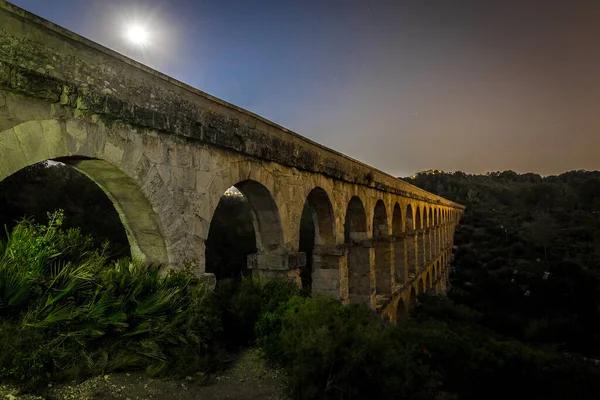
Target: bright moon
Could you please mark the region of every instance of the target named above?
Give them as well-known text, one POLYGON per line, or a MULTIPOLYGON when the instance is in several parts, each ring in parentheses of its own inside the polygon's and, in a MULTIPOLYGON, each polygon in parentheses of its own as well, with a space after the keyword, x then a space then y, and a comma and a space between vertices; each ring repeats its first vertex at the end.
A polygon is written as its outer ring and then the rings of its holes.
POLYGON ((129 41, 135 45, 139 46, 143 46, 147 44, 149 39, 149 34, 148 30, 144 27, 140 25, 132 25, 126 30, 126 35, 129 41))

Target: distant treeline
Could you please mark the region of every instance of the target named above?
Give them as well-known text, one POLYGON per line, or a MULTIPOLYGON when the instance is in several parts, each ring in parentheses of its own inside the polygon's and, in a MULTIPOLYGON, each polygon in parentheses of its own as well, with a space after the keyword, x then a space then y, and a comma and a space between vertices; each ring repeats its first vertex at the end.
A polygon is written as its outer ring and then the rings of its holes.
POLYGON ((406 181, 465 205, 466 211, 455 236, 456 248, 450 296, 456 303, 468 306, 480 313, 483 324, 501 333, 525 341, 555 346, 562 350, 600 356, 600 172, 572 171, 556 176, 542 177, 536 174, 518 174, 512 171, 490 173, 485 175, 469 175, 461 172, 447 173, 437 171, 418 174, 406 181))

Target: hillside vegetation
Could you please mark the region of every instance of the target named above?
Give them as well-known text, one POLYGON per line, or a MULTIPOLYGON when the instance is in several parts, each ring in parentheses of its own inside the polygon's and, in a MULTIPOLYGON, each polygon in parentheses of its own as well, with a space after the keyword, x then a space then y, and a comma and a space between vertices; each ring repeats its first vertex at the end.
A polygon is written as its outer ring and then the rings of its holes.
MULTIPOLYGON (((214 291, 196 279, 188 268, 162 276, 158 266, 147 267, 107 251, 113 227, 94 233, 94 222, 113 210, 111 206, 87 216, 71 211, 43 214, 44 202, 33 202, 35 219, 22 219, 4 205, 8 233, 0 242, 0 383, 13 383, 40 394, 48 383, 77 380, 118 371, 144 371, 151 376, 192 379, 201 384, 228 366, 232 356, 247 348, 257 348, 264 361, 284 372, 291 399, 494 399, 519 398, 564 399, 596 399, 600 389, 600 371, 595 361, 600 352, 598 304, 598 256, 600 173, 573 172, 550 178, 506 172, 482 176, 457 173, 420 173, 410 182, 468 206, 456 234, 451 288, 447 296, 421 296, 409 319, 391 326, 365 306, 345 306, 330 298, 310 297, 293 284, 261 281, 243 275, 244 252, 253 251, 249 228, 227 229, 229 214, 238 222, 248 220, 238 214, 248 209, 242 198, 231 197, 223 204, 224 211, 211 228, 211 265, 221 278, 214 291), (85 219, 84 229, 73 228, 68 216, 85 219)), ((86 210, 76 202, 80 192, 91 193, 85 186, 71 192, 66 182, 67 206, 86 210)), ((2 195, 14 206, 14 198, 30 191, 4 185, 2 195)), ((94 185, 83 178, 74 174, 80 185, 94 185)))
POLYGON ((479 313, 481 323, 499 332, 527 342, 551 345, 561 350, 596 356, 600 354, 600 172, 575 171, 543 178, 535 174, 517 174, 511 171, 469 176, 463 173, 422 173, 406 180, 418 186, 465 205, 466 211, 455 236, 455 258, 451 277, 452 287, 449 297, 458 304, 468 306, 479 313))

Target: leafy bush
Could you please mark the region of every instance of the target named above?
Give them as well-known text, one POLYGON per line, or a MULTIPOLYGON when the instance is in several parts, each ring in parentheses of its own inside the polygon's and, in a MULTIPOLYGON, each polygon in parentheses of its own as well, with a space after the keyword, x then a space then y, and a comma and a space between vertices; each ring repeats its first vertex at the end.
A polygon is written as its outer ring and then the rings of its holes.
POLYGON ((299 294, 300 290, 297 285, 291 282, 265 281, 251 277, 245 277, 240 281, 229 279, 220 281, 215 292, 215 297, 220 311, 224 329, 223 340, 228 346, 243 346, 253 343, 255 339, 255 326, 262 313, 272 311, 277 308, 279 304, 284 303, 294 296, 299 294))
POLYGON ((443 383, 443 389, 458 394, 467 399, 502 399, 514 396, 518 387, 519 398, 570 399, 568 398, 593 399, 600 387, 600 370, 573 357, 566 357, 557 353, 551 348, 537 348, 515 340, 503 338, 493 331, 480 325, 481 315, 462 305, 456 305, 450 300, 441 296, 421 296, 414 314, 416 318, 397 327, 397 335, 407 342, 420 344, 428 354, 427 363, 432 370, 438 373, 443 383))
POLYGON ((173 365, 181 366, 181 360, 193 353, 197 361, 190 368, 208 364, 207 360, 214 352, 214 336, 221 328, 207 287, 190 285, 193 274, 187 270, 172 272, 163 277, 157 267, 149 267, 127 260, 109 263, 101 250, 94 250, 92 240, 75 229, 61 230, 63 214, 59 212, 51 215, 48 225, 39 225, 29 220, 21 221, 0 246, 0 378, 39 384, 51 378, 78 377, 90 374, 132 368, 144 368, 153 375, 173 365))
POLYGON ((404 342, 371 311, 365 307, 355 306, 347 307, 332 299, 322 298, 315 299, 295 297, 275 310, 263 314, 257 325, 258 343, 268 360, 282 366, 287 372, 291 387, 301 399, 336 399, 369 398, 387 399, 409 397, 418 393, 429 378, 428 369, 419 360, 419 349, 411 343, 404 342))
POLYGON ((480 322, 481 314, 463 305, 457 305, 450 299, 443 295, 429 294, 431 295, 420 295, 419 300, 411 314, 415 317, 417 321, 422 321, 432 319, 440 321, 471 324, 480 322))

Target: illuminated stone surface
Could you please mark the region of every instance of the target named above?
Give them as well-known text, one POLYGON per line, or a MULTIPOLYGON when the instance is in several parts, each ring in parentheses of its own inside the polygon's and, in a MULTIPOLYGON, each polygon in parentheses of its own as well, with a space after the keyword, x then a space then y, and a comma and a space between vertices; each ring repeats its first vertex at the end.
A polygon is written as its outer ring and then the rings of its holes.
POLYGON ((299 271, 306 262, 304 253, 298 253, 301 213, 307 198, 314 210, 316 246, 313 256, 313 291, 333 296, 345 302, 367 302, 393 321, 406 313, 413 295, 429 289, 445 291, 454 227, 464 207, 427 192, 316 143, 249 112, 208 95, 9 4, 0 1, 0 180, 36 162, 52 159, 71 164, 96 182, 114 203, 128 234, 134 256, 175 268, 192 261, 199 276, 204 275, 204 249, 212 216, 223 193, 234 184, 247 198, 254 212, 258 254, 249 256, 249 265, 260 277, 299 280, 299 271))

